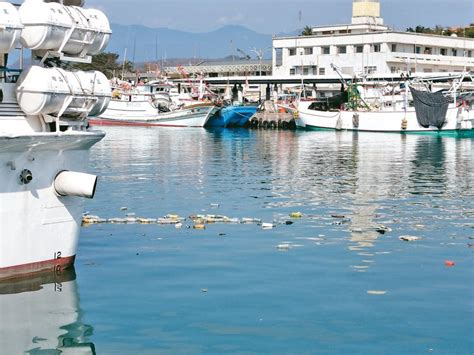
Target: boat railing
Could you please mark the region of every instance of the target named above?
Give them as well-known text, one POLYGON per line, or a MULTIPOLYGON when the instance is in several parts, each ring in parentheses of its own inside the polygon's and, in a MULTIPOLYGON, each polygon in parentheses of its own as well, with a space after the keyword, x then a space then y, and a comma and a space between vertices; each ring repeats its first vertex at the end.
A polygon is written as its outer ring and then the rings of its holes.
POLYGON ((21 69, 12 69, 5 67, 0 67, 0 80, 1 82, 10 83, 16 83, 22 71, 21 69))

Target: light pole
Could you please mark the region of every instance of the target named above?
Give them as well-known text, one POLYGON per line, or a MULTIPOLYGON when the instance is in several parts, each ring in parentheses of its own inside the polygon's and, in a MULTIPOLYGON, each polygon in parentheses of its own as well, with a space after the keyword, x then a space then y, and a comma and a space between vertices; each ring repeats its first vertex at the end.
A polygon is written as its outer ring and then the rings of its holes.
POLYGON ((262 62, 264 53, 273 48, 270 47, 265 49, 260 49, 254 48, 250 51, 254 52, 259 60, 259 75, 262 76, 262 62))

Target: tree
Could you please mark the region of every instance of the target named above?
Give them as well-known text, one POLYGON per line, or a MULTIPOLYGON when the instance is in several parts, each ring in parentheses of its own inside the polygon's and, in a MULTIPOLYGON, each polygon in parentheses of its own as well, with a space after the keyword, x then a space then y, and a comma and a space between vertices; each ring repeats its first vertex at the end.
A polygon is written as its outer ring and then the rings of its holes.
POLYGON ((302 36, 311 36, 313 33, 312 28, 309 26, 305 26, 301 33, 302 36))
POLYGON ((105 53, 101 53, 92 57, 92 61, 90 64, 82 63, 75 63, 71 66, 73 70, 74 69, 87 71, 96 70, 103 72, 109 79, 115 76, 121 76, 122 70, 125 72, 132 72, 134 69, 133 63, 129 61, 125 61, 125 63, 118 63, 119 54, 107 52, 105 53))

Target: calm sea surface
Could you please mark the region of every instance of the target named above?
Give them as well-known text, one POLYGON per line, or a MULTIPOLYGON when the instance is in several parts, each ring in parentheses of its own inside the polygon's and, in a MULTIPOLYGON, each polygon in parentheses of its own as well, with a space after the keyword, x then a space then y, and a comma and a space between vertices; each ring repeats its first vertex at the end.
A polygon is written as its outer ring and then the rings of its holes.
POLYGON ((20 349, 34 353, 56 354, 68 348, 101 354, 209 354, 213 353, 332 354, 474 354, 474 140, 385 134, 360 134, 329 132, 278 132, 268 131, 141 128, 107 128, 107 137, 92 150, 90 170, 102 177, 95 200, 86 202, 86 211, 104 218, 122 217, 131 212, 138 217, 155 218, 174 213, 184 217, 196 214, 217 214, 235 218, 251 217, 276 225, 270 230, 256 224, 209 224, 205 230, 195 230, 188 219, 180 230, 171 225, 105 224, 82 227, 75 277, 43 286, 37 291, 0 297, 21 308, 33 303, 41 310, 21 320, 1 321, 2 332, 18 334, 4 340, 3 349, 20 349), (401 235, 421 238, 410 243, 398 239, 401 235), (302 219, 290 219, 292 212, 302 212, 302 219), (446 261, 454 261, 454 266, 446 266, 446 261), (381 226, 391 228, 385 234, 381 226))

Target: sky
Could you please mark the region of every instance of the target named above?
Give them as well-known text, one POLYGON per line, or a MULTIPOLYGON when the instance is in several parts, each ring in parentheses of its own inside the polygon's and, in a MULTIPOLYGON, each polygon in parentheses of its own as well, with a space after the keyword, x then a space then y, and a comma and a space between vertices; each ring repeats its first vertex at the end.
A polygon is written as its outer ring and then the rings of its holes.
MULTIPOLYGON (((236 25, 242 25, 260 33, 273 34, 289 32, 307 25, 315 26, 320 25, 350 23, 353 0, 190 0, 86 0, 86 6, 98 8, 105 11, 112 23, 129 24, 139 24, 154 28, 163 27, 191 32, 208 32, 229 24, 236 25), (298 16, 301 10, 301 22, 298 16)), ((395 29, 401 30, 418 25, 427 27, 436 25, 447 26, 462 26, 474 22, 474 0, 381 0, 382 14, 386 24, 395 29)))

